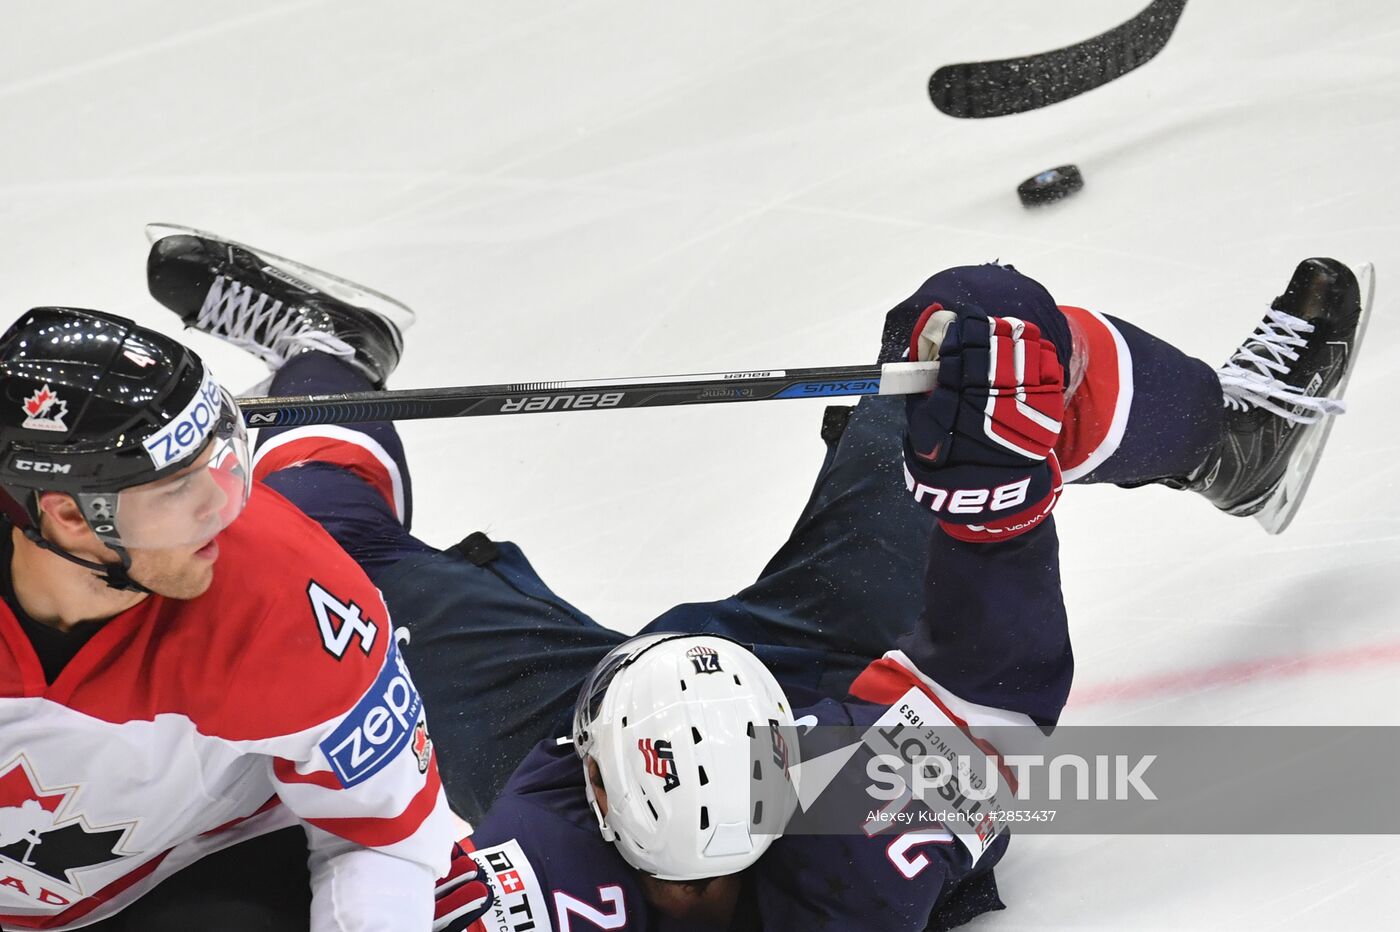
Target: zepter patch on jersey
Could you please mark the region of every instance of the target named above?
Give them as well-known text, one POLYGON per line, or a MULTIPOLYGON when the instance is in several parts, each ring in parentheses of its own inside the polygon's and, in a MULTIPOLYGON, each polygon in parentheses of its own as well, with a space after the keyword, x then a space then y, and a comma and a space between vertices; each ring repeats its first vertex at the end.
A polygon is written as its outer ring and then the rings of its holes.
POLYGON ((530 863, 517 841, 511 840, 502 844, 473 851, 470 856, 481 866, 482 878, 494 893, 494 902, 490 911, 478 920, 486 932, 552 932, 553 928, 547 900, 530 863))
MULTIPOLYGON (((347 788, 363 782, 376 774, 408 747, 423 719, 423 704, 395 642, 391 642, 383 667, 371 686, 320 747, 340 783, 347 788)), ((423 731, 423 744, 427 744, 426 725, 423 731)), ((415 752, 428 753, 426 748, 416 748, 415 752)))

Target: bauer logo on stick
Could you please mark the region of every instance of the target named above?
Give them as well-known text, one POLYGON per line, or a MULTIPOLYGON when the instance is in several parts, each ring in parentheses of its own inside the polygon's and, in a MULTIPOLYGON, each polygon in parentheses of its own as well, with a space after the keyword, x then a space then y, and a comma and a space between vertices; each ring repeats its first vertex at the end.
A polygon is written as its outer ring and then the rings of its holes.
POLYGON ((22 403, 26 418, 22 425, 26 429, 65 432, 69 429, 62 421, 67 412, 66 404, 47 383, 22 403))

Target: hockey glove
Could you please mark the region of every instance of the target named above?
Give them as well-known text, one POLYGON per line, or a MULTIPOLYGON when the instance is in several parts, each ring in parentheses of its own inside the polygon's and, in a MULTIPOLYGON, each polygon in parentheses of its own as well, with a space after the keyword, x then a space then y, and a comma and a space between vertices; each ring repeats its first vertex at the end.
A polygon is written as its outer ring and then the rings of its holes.
POLYGON ((1064 413, 1064 374, 1052 343, 1042 338, 1037 325, 1009 317, 989 317, 979 311, 952 312, 934 303, 920 317, 911 335, 910 358, 919 361, 939 360, 937 385, 931 393, 909 396, 906 405, 908 431, 905 440, 906 484, 916 501, 936 512, 945 531, 958 540, 985 542, 1008 539, 1036 527, 1050 514, 1061 489, 1061 474, 1053 449, 1059 436, 1064 413))
POLYGON ((454 845, 451 866, 447 875, 437 881, 435 892, 435 908, 432 932, 465 932, 477 920, 489 912, 494 902, 494 893, 484 879, 479 865, 469 854, 470 842, 459 842, 454 845))

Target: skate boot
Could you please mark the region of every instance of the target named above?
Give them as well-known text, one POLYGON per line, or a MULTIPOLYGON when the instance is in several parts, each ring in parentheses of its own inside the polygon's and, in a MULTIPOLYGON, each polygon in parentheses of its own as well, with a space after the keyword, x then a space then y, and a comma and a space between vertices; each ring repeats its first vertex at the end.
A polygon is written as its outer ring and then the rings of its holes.
POLYGON ((1219 451, 1189 478, 1186 483, 1228 514, 1255 517, 1270 533, 1279 534, 1293 518, 1317 464, 1335 415, 1345 411, 1341 398, 1362 338, 1374 286, 1370 265, 1359 267, 1360 276, 1335 259, 1311 258, 1300 263, 1284 294, 1275 300, 1261 323, 1217 372, 1225 399, 1224 433, 1219 451))
POLYGON ((292 357, 303 352, 320 351, 343 358, 380 388, 399 362, 403 347, 401 328, 412 322, 412 312, 391 299, 347 281, 263 251, 194 230, 164 225, 149 228, 156 238, 148 258, 147 270, 149 291, 162 304, 179 315, 185 325, 220 338, 262 358, 274 372, 292 357))

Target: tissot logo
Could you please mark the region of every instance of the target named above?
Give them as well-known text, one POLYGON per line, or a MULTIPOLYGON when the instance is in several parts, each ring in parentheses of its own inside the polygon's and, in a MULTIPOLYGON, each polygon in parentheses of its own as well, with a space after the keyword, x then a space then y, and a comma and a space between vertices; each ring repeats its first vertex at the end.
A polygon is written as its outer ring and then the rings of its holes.
POLYGON ((81 812, 74 812, 69 803, 79 788, 69 786, 48 792, 35 777, 26 759, 22 756, 0 775, 0 902, 19 900, 54 906, 66 905, 84 895, 77 873, 122 857, 117 850, 131 826, 91 828, 81 812))

